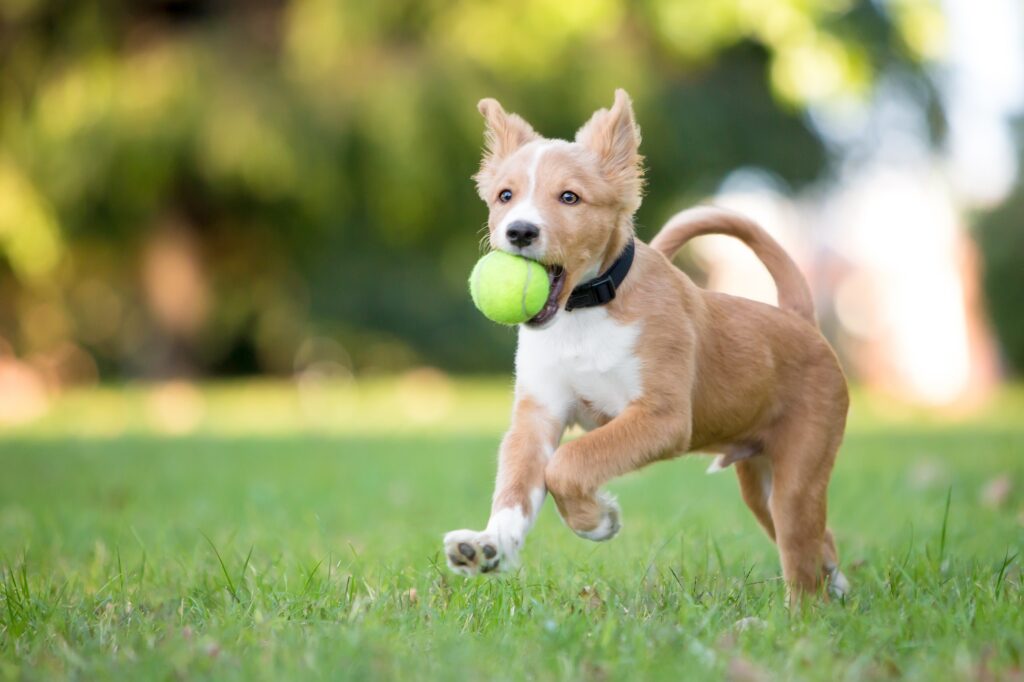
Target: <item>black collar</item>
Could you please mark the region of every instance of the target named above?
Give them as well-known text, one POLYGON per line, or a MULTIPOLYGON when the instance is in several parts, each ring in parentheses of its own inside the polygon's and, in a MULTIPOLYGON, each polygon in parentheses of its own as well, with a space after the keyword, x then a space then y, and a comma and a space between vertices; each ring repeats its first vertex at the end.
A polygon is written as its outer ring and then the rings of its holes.
POLYGON ((623 251, 607 270, 597 277, 575 287, 568 299, 565 309, 569 311, 579 308, 592 307, 606 304, 616 297, 616 290, 622 283, 629 272, 634 259, 635 246, 632 236, 623 251))

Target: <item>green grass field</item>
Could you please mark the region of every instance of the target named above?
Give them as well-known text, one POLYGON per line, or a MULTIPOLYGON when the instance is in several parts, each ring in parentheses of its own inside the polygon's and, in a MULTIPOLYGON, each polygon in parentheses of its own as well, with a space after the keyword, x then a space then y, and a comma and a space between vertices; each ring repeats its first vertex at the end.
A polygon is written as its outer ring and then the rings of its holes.
POLYGON ((448 574, 439 550, 444 531, 485 524, 497 444, 509 406, 508 381, 456 382, 426 375, 335 390, 255 384, 155 392, 143 387, 70 394, 39 421, 0 434, 0 678, 437 679, 633 680, 638 679, 1020 679, 1024 656, 1024 596, 1021 573, 1024 527, 1024 392, 1010 391, 978 417, 955 420, 856 399, 831 490, 831 521, 854 592, 848 600, 787 612, 774 549, 740 501, 732 472, 705 476, 706 458, 682 458, 621 479, 611 486, 624 507, 624 531, 610 543, 590 544, 565 529, 549 501, 526 545, 521 571, 508 577, 468 580, 448 574))

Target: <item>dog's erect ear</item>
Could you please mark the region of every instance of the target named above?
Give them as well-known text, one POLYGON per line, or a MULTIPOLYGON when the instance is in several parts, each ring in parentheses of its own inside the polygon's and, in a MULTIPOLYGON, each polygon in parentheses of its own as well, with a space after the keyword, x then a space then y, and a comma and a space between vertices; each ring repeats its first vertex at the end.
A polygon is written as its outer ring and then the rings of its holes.
POLYGON ((479 100, 478 109, 486 121, 485 141, 487 160, 505 157, 527 143, 540 137, 520 115, 506 113, 499 102, 490 98, 479 100))
POLYGON ((591 118, 576 134, 576 142, 592 150, 597 156, 607 177, 611 180, 634 186, 638 195, 642 178, 642 158, 639 154, 640 132, 635 122, 631 101, 627 93, 619 88, 615 92, 615 99, 611 109, 600 109, 591 118))
POLYGON ((518 115, 507 113, 496 100, 488 98, 478 102, 478 109, 486 120, 485 143, 485 150, 480 169, 474 176, 479 194, 487 202, 488 186, 493 178, 497 168, 497 162, 511 154, 527 143, 540 137, 526 121, 518 115))

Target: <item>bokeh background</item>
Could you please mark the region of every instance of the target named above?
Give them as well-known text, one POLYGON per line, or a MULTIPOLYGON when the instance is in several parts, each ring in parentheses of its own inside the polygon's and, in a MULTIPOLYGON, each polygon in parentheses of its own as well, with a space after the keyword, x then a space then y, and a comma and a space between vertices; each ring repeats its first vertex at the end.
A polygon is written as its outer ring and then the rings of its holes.
MULTIPOLYGON (((527 0, 249 1, 177 0, 129 2, 5 0, 0 5, 0 425, 27 424, 50 413, 57 398, 81 388, 152 380, 167 388, 151 404, 173 429, 188 430, 202 412, 196 381, 232 377, 269 377, 312 390, 400 374, 399 395, 425 421, 444 400, 447 376, 510 373, 515 332, 491 325, 473 310, 464 287, 486 215, 469 178, 477 166, 483 132, 475 101, 493 95, 550 137, 568 137, 621 86, 633 95, 651 180, 636 228, 648 240, 673 211, 706 201, 741 209, 764 223, 795 255, 813 284, 822 323, 852 378, 873 391, 937 406, 978 406, 1000 381, 1024 368, 1024 191, 1020 178, 1024 103, 1024 11, 1017 0, 803 0, 527 0)), ((680 264, 705 285, 772 301, 771 282, 742 246, 707 237, 681 256, 680 264)), ((320 405, 324 419, 358 418, 351 404, 320 405)))
MULTIPOLYGON (((1020 680, 1024 657, 1024 383, 1024 5, 1014 0, 0 0, 0 679, 449 679, 456 672, 496 680, 732 679, 1020 680), (463 581, 445 571, 441 537, 449 529, 485 526, 497 449, 510 412, 515 331, 488 323, 472 306, 464 283, 478 256, 486 212, 471 185, 484 135, 476 101, 494 96, 549 136, 568 138, 619 86, 632 93, 650 179, 636 231, 649 240, 672 213, 700 202, 718 203, 756 217, 793 255, 813 286, 819 320, 853 382, 851 418, 829 491, 829 517, 853 591, 850 602, 789 613, 775 549, 743 504, 734 475, 704 476, 705 458, 687 458, 622 477, 608 486, 624 508, 626 531, 611 544, 573 539, 548 503, 527 541, 522 569, 498 581, 463 581)), ((739 243, 706 236, 681 253, 677 262, 701 285, 773 302, 776 293, 763 268, 739 243)))

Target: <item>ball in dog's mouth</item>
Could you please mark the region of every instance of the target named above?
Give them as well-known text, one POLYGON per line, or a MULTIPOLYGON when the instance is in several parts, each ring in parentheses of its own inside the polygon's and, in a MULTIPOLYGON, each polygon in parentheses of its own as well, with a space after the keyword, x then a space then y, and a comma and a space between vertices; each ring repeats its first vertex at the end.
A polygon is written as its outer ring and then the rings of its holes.
POLYGON ((563 289, 565 280, 565 271, 563 267, 559 265, 547 265, 546 268, 548 274, 550 285, 550 290, 549 295, 541 311, 526 323, 531 326, 541 326, 551 320, 558 311, 559 307, 559 299, 563 289))

